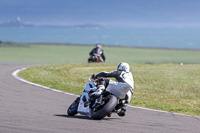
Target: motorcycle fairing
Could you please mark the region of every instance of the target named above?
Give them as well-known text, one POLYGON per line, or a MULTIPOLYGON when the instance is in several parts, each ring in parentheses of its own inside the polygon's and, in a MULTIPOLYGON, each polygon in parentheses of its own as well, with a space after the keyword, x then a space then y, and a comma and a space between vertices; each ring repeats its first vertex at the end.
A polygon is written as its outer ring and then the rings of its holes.
POLYGON ((124 99, 125 97, 125 96, 129 90, 130 90, 131 86, 125 83, 116 82, 111 80, 110 79, 108 87, 106 89, 108 92, 112 94, 121 99, 124 99))
POLYGON ((85 106, 85 102, 89 100, 89 98, 90 98, 88 93, 89 93, 92 88, 96 87, 97 86, 93 83, 95 82, 93 82, 89 79, 88 78, 88 83, 86 84, 83 92, 81 96, 79 104, 78 109, 77 111, 81 114, 89 116, 91 116, 91 108, 90 110, 89 106, 85 106))

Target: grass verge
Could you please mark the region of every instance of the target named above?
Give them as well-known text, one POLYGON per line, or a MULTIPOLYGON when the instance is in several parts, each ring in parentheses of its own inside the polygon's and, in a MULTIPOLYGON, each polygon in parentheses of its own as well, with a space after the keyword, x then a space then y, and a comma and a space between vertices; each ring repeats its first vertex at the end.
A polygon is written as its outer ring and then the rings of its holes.
MULTIPOLYGON (((95 47, 93 46, 68 45, 45 44, 47 45, 41 44, 18 44, 13 43, 9 44, 1 44, 0 49, 0 62, 11 62, 34 63, 58 64, 69 63, 87 63, 87 59, 89 58, 89 52, 95 47)), ((136 64, 149 64, 170 63, 174 63, 179 64, 177 63, 192 64, 198 64, 200 60, 200 50, 191 50, 161 49, 138 48, 126 47, 113 47, 103 46, 106 58, 106 62, 111 63, 127 62, 136 64)))
MULTIPOLYGON (((200 64, 187 65, 167 64, 156 64, 152 65, 142 64, 130 64, 132 72, 134 76, 135 86, 134 93, 130 104, 132 105, 167 111, 187 114, 192 115, 200 116, 200 64)), ((116 70, 117 64, 82 64, 78 63, 76 64, 50 65, 42 65, 28 68, 20 73, 20 76, 29 81, 46 86, 60 90, 69 92, 77 94, 81 94, 88 77, 95 73, 102 71, 111 71, 116 70)))

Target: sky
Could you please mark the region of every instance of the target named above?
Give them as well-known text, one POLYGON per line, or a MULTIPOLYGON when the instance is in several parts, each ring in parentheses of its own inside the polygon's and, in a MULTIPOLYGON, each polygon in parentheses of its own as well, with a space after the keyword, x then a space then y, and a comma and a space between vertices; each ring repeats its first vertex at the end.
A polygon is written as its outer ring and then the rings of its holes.
POLYGON ((87 23, 105 25, 119 25, 156 24, 183 24, 187 25, 194 24, 200 24, 200 10, 199 6, 200 4, 200 0, 0 0, 0 22, 11 20, 16 20, 18 16, 23 22, 27 22, 37 24, 49 24, 62 25, 83 24, 87 23))

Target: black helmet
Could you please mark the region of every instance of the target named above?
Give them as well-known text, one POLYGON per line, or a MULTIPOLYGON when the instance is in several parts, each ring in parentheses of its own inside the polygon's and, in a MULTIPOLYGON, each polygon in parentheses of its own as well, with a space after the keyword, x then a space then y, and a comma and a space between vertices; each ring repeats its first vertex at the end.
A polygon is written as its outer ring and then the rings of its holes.
POLYGON ((99 42, 98 44, 97 42, 96 47, 101 48, 102 48, 101 44, 99 42))

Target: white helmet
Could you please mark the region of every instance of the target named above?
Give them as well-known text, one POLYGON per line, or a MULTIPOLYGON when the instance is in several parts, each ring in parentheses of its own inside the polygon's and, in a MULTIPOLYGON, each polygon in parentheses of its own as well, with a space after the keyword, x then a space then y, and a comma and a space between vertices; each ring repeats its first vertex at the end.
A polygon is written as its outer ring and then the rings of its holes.
POLYGON ((124 71, 129 72, 130 68, 129 64, 124 62, 123 62, 119 64, 117 68, 118 71, 124 71))

